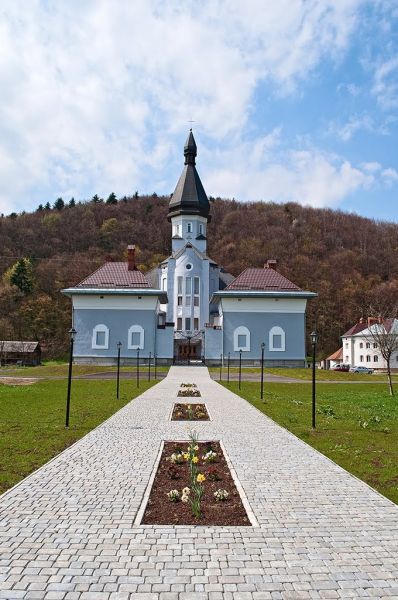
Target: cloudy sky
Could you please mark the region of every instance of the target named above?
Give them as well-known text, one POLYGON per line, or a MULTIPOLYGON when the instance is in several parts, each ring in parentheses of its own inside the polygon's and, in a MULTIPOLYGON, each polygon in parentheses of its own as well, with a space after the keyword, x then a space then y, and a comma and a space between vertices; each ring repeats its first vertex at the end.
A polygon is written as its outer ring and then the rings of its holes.
POLYGON ((182 150, 191 119, 198 147, 198 169, 208 194, 241 200, 294 201, 310 206, 338 208, 381 219, 398 221, 398 0, 170 0, 163 2, 143 0, 0 0, 0 212, 30 210, 61 195, 65 200, 90 198, 96 193, 106 198, 112 190, 119 196, 135 193, 172 193, 183 164, 182 150))

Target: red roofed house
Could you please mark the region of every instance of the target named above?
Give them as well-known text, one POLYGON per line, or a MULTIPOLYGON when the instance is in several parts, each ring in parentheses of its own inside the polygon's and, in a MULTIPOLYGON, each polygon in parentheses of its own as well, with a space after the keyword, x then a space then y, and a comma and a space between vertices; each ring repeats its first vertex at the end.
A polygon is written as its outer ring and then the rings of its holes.
MULTIPOLYGON (((353 367, 367 367, 373 369, 386 369, 387 365, 385 359, 381 356, 378 344, 374 339, 372 335, 372 329, 382 327, 387 333, 391 332, 398 332, 398 319, 386 319, 383 321, 377 318, 369 317, 366 321, 363 317, 342 336, 343 348, 343 362, 353 367)), ((398 369, 398 352, 394 352, 391 358, 390 365, 392 369, 398 369)))
POLYGON ((253 364, 259 361, 263 344, 267 364, 274 366, 305 366, 305 314, 307 300, 317 295, 303 290, 276 271, 276 261, 269 260, 263 268, 247 268, 235 279, 207 255, 207 225, 210 219, 210 204, 195 166, 197 147, 191 130, 184 148, 185 165, 170 202, 168 218, 172 227, 171 255, 159 265, 145 275, 136 269, 133 245, 129 249, 127 262, 107 263, 72 288, 64 289, 63 293, 71 297, 73 306, 73 325, 77 332, 75 343, 75 360, 79 362, 114 362, 117 356, 117 344, 121 341, 121 356, 124 361, 135 359, 137 351, 145 358, 156 355, 161 362, 169 362, 188 359, 205 359, 208 364, 219 363, 221 356, 253 364))

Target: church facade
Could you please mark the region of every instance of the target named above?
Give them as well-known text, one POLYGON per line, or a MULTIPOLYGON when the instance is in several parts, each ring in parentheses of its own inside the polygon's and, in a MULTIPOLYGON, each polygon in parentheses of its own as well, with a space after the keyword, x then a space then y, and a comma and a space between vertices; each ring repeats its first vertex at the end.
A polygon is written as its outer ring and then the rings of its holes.
POLYGON ((127 363, 137 358, 137 352, 143 361, 155 356, 160 364, 190 361, 204 361, 208 364, 218 364, 229 356, 231 364, 240 360, 247 364, 257 364, 261 356, 261 344, 264 344, 265 364, 269 366, 305 367, 305 317, 307 301, 317 294, 302 290, 276 270, 276 261, 268 259, 263 268, 248 268, 236 277, 226 272, 207 255, 207 226, 211 218, 210 204, 196 169, 197 146, 191 130, 184 147, 184 168, 170 201, 168 217, 172 229, 171 256, 145 275, 136 268, 134 246, 128 246, 128 262, 112 262, 106 263, 74 287, 61 290, 72 299, 72 325, 77 332, 74 347, 74 361, 80 363, 111 364, 116 361, 119 342, 122 362, 127 363))

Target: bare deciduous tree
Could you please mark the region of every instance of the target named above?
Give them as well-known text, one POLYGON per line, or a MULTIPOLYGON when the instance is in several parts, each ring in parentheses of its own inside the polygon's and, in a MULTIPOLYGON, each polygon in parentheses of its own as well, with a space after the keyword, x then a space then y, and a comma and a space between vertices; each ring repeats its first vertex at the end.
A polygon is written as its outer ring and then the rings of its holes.
MULTIPOLYGON (((385 360, 387 367, 387 372, 390 395, 394 395, 394 391, 392 383, 391 372, 391 359, 394 353, 398 352, 398 321, 394 318, 388 318, 380 316, 377 322, 370 325, 369 330, 370 337, 377 346, 381 356, 385 360)), ((396 314, 396 310, 390 313, 391 314, 396 314)))

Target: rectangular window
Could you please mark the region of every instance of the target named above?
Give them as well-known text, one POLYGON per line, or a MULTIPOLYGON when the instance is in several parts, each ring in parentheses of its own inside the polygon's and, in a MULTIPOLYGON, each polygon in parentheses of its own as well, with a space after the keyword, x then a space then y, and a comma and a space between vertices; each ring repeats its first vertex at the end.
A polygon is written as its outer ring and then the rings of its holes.
POLYGON ((182 306, 182 296, 178 296, 177 300, 177 304, 178 306, 182 306))
POLYGON ((199 295, 199 277, 195 277, 194 280, 194 293, 195 295, 199 295))
POLYGON ((187 224, 187 233, 192 233, 192 224, 193 223, 189 222, 187 224))
POLYGON ((371 356, 367 355, 366 358, 366 362, 371 362, 371 356))
POLYGON ((177 330, 180 331, 182 330, 182 319, 183 318, 179 317, 177 319, 177 330))
POLYGON ((364 358, 362 354, 360 357, 360 362, 363 362, 364 360, 364 358))
POLYGON ((186 277, 186 289, 185 291, 186 295, 191 295, 192 291, 192 278, 190 277, 186 277))
POLYGON ((349 346, 347 342, 345 345, 346 350, 347 349, 348 349, 349 346))
POLYGON ((199 306, 199 296, 194 296, 194 306, 199 306))
POLYGON ((379 356, 375 355, 373 360, 375 361, 373 362, 378 362, 378 357, 379 356))
POLYGON ((132 332, 131 335, 131 346, 138 346, 139 348, 141 341, 141 334, 138 332, 132 332))
POLYGON ((178 295, 182 295, 183 278, 182 276, 178 276, 177 279, 177 291, 178 295))
POLYGON ((281 349, 282 347, 282 336, 279 334, 274 334, 273 337, 273 343, 272 345, 274 349, 281 349))
POLYGON ((199 330, 199 320, 198 318, 194 318, 194 330, 199 330))
POLYGON ((378 348, 378 344, 376 343, 374 343, 373 346, 373 348, 376 348, 374 349, 378 348))
POLYGON ((366 346, 367 349, 370 348, 370 343, 368 342, 367 341, 366 346))
POLYGON ((185 321, 185 330, 187 331, 191 330, 191 318, 186 318, 185 321))
POLYGON ((97 331, 96 334, 96 345, 99 346, 105 346, 106 339, 105 336, 105 332, 103 331, 97 331))
POLYGON ((199 223, 198 230, 199 235, 203 235, 203 224, 201 223, 199 223))
POLYGON ((241 348, 245 348, 247 345, 247 336, 244 334, 239 334, 238 337, 238 347, 241 348))

